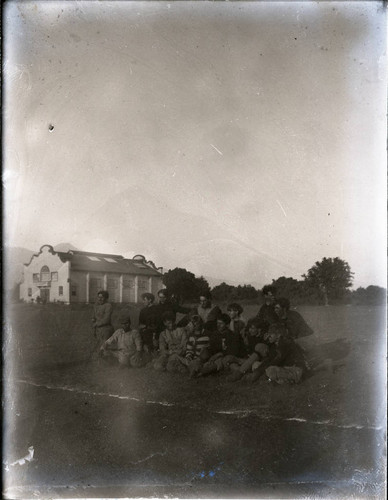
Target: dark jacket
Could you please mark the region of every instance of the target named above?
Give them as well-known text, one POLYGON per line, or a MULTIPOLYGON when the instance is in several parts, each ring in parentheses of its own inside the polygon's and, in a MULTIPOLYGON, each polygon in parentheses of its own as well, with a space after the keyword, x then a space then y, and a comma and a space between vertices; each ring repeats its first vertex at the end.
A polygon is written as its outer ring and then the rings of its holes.
POLYGON ((306 371, 307 367, 302 348, 291 338, 282 336, 277 344, 270 344, 269 352, 267 357, 255 371, 257 373, 264 374, 265 370, 270 366, 277 366, 286 367, 296 366, 300 368, 304 371, 306 371))
POLYGON ((278 322, 278 317, 275 312, 274 306, 273 304, 269 305, 268 305, 264 303, 259 310, 259 311, 256 317, 259 321, 260 322, 259 327, 260 328, 262 332, 266 333, 267 332, 270 325, 274 323, 278 322))
MULTIPOLYGON (((173 312, 175 319, 177 313, 188 314, 192 309, 183 307, 178 304, 170 302, 171 301, 167 301, 162 304, 160 303, 155 305, 155 310, 157 318, 157 325, 156 329, 157 333, 158 334, 165 329, 162 317, 165 312, 173 312)), ((181 326, 180 324, 177 326, 181 326)))
POLYGON ((156 335, 156 331, 158 323, 157 305, 153 304, 140 310, 139 317, 139 330, 143 343, 146 347, 149 352, 153 351, 156 347, 154 341, 157 341, 156 335))
POLYGON ((148 329, 156 330, 156 328, 158 324, 158 312, 157 305, 153 304, 152 305, 145 307, 140 310, 139 317, 139 326, 143 325, 148 329))
POLYGON ((286 318, 278 320, 278 321, 286 326, 289 337, 296 339, 296 338, 300 338, 308 336, 314 333, 312 329, 306 322, 303 318, 297 311, 289 310, 287 314, 286 318))
POLYGON ((222 313, 221 309, 216 304, 215 306, 211 305, 211 307, 205 309, 200 306, 194 309, 193 313, 199 315, 203 321, 206 329, 211 330, 216 329, 217 325, 217 319, 222 313))
POLYGON ((275 356, 271 360, 271 365, 280 366, 296 366, 305 370, 306 364, 302 348, 291 338, 281 337, 276 347, 276 352, 275 356))
POLYGON ((241 334, 242 334, 243 331, 245 327, 245 322, 240 319, 235 319, 237 320, 231 320, 229 327, 229 329, 236 333, 241 334))
POLYGON ((247 354, 251 354, 256 351, 255 350, 255 346, 260 343, 264 344, 268 344, 267 340, 264 337, 264 335, 265 334, 261 333, 255 336, 249 335, 249 334, 244 337, 244 341, 246 348, 247 354))
POLYGON ((210 354, 213 355, 218 353, 222 353, 224 355, 232 355, 241 358, 245 356, 246 352, 243 339, 240 334, 231 331, 228 328, 225 332, 221 333, 217 330, 210 332, 209 336, 210 354))

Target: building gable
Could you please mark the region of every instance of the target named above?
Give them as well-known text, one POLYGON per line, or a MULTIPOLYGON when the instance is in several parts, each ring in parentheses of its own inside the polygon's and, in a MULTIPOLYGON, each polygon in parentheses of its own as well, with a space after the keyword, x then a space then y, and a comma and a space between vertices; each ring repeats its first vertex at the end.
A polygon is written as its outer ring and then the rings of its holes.
POLYGON ((121 255, 79 251, 80 250, 71 250, 67 252, 56 252, 52 246, 46 244, 41 247, 39 252, 33 255, 28 263, 24 264, 23 281, 20 288, 20 297, 24 300, 30 300, 40 297, 43 301, 76 302, 93 302, 98 289, 108 289, 112 302, 140 302, 142 292, 155 292, 162 287, 163 268, 157 268, 152 261, 147 261, 143 255, 137 255, 132 259, 125 258, 121 255))

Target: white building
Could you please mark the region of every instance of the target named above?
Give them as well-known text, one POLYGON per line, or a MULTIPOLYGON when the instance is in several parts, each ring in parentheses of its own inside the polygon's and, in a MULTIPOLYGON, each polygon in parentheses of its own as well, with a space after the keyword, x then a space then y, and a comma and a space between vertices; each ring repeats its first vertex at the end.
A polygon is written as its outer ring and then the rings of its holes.
POLYGON ((141 293, 148 292, 156 294, 159 289, 163 288, 162 277, 163 268, 156 268, 153 262, 147 261, 143 255, 136 255, 131 259, 127 259, 120 255, 113 255, 72 250, 67 252, 56 252, 51 245, 43 245, 38 253, 34 254, 28 264, 24 264, 23 280, 20 286, 20 298, 27 302, 34 301, 39 298, 45 302, 84 303, 94 303, 98 290, 108 290, 110 302, 141 302, 141 293))

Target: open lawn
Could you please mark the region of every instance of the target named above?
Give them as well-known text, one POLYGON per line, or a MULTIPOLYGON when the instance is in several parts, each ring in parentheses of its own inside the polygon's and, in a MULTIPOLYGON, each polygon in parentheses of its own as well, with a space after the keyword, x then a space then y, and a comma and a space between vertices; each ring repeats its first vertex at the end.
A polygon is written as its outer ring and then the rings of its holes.
MULTIPOLYGON (((8 329, 5 338, 7 364, 5 372, 6 394, 5 458, 9 464, 26 454, 29 446, 34 446, 34 461, 7 467, 4 494, 9 498, 103 497, 136 496, 299 498, 308 496, 316 498, 383 498, 385 463, 385 359, 386 353, 385 308, 344 306, 328 307, 308 306, 297 308, 316 332, 313 336, 299 340, 311 358, 317 356, 330 357, 343 363, 334 373, 320 372, 296 386, 279 386, 263 381, 250 385, 243 382, 228 383, 223 375, 193 380, 181 375, 154 372, 151 368, 121 370, 89 359, 91 336, 89 328, 91 306, 68 307, 59 305, 37 306, 16 304, 9 307, 8 329)), ((248 318, 257 312, 258 306, 246 306, 244 316, 248 318)), ((134 323, 139 311, 132 307, 134 323)))

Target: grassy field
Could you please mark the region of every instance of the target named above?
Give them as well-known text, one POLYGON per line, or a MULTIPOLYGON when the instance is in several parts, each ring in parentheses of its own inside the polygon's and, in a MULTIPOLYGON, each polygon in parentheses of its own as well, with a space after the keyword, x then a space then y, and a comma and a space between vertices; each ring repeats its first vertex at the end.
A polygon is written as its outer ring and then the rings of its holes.
MULTIPOLYGON (((320 496, 330 482, 335 483, 334 497, 381 498, 384 468, 385 382, 386 335, 385 330, 385 307, 311 306, 297 308, 314 330, 315 334, 300 341, 310 358, 319 355, 340 361, 341 365, 334 373, 320 372, 296 386, 274 386, 263 381, 250 386, 243 382, 227 383, 225 375, 196 379, 168 373, 158 373, 148 367, 140 370, 123 370, 88 361, 92 339, 90 327, 91 306, 68 307, 59 305, 39 306, 16 304, 9 308, 8 327, 5 338, 7 398, 12 402, 12 412, 7 415, 6 447, 10 460, 25 454, 26 444, 33 444, 40 453, 40 469, 29 468, 11 481, 12 485, 31 484, 32 478, 45 484, 52 482, 50 463, 56 463, 55 471, 66 470, 70 455, 72 461, 65 480, 78 485, 80 471, 94 484, 99 481, 96 467, 111 467, 109 478, 121 476, 126 463, 140 464, 143 456, 156 457, 147 469, 153 481, 165 484, 179 484, 190 476, 194 459, 204 468, 223 462, 222 486, 235 484, 237 475, 244 491, 254 487, 253 497, 263 498, 264 484, 284 481, 287 487, 278 497, 285 497, 296 482, 309 484, 308 493, 314 492, 320 496), (78 436, 86 448, 97 456, 89 473, 79 465, 85 457, 71 436, 78 436), (132 445, 123 448, 121 439, 128 431, 128 414, 137 423, 132 445), (56 456, 46 446, 47 434, 56 444, 56 456), (196 445, 204 433, 208 437, 202 448, 196 445), (246 448, 238 452, 239 460, 235 463, 239 440, 246 448), (106 456, 100 458, 98 446, 105 450, 106 456), (81 414, 84 420, 73 420, 81 414), (241 466, 247 472, 241 477, 241 466), (166 458, 160 461, 157 457, 161 454, 166 458), (339 484, 343 485, 339 496, 339 484)), ((221 487, 214 478, 206 475, 200 485, 208 487, 203 494, 212 497, 221 487)), ((257 313, 258 306, 245 306, 245 319, 257 313)), ((135 326, 138 308, 130 307, 135 326)), ((201 489, 191 490, 193 496, 201 495, 201 489)), ((136 485, 151 481, 137 478, 136 485)), ((114 324, 120 307, 116 307, 113 319, 114 324)), ((192 496, 185 491, 176 493, 182 496, 192 496)), ((190 479, 190 486, 197 485, 197 480, 190 479)), ((159 496, 161 489, 151 491, 159 496)), ((300 498, 294 492, 290 498, 300 498)))
MULTIPOLYGON (((92 306, 69 307, 56 305, 40 306, 16 304, 10 309, 8 333, 5 338, 7 366, 7 373, 20 377, 39 377, 47 381, 65 380, 72 385, 82 383, 97 389, 101 383, 111 391, 124 384, 129 393, 138 398, 162 398, 176 402, 186 395, 186 385, 195 386, 198 396, 194 395, 195 400, 206 399, 206 405, 217 405, 225 410, 229 407, 255 408, 259 398, 267 404, 269 387, 247 387, 244 383, 226 384, 223 376, 192 381, 175 375, 154 373, 152 369, 133 370, 118 376, 115 370, 89 362, 93 339, 90 321, 92 306), (228 397, 224 398, 220 384, 228 385, 228 397), (171 383, 175 389, 171 393, 171 383)), ((335 307, 307 306, 297 308, 314 330, 314 335, 300 340, 300 344, 305 348, 308 358, 313 359, 317 356, 339 360, 342 364, 334 374, 319 373, 296 388, 277 388, 277 393, 293 391, 296 398, 288 409, 289 416, 295 414, 294 402, 304 414, 314 414, 323 403, 320 413, 324 418, 340 419, 347 423, 357 420, 377 426, 381 420, 385 351, 385 310, 381 307, 339 306, 335 307), (314 403, 305 405, 309 397, 314 403)), ((258 311, 256 305, 245 307, 244 317, 249 318, 258 311)), ((132 305, 130 309, 134 325, 137 325, 138 307, 132 305)), ((113 324, 117 324, 117 317, 121 307, 116 306, 113 317, 113 324)), ((272 412, 274 402, 270 402, 272 412)))

